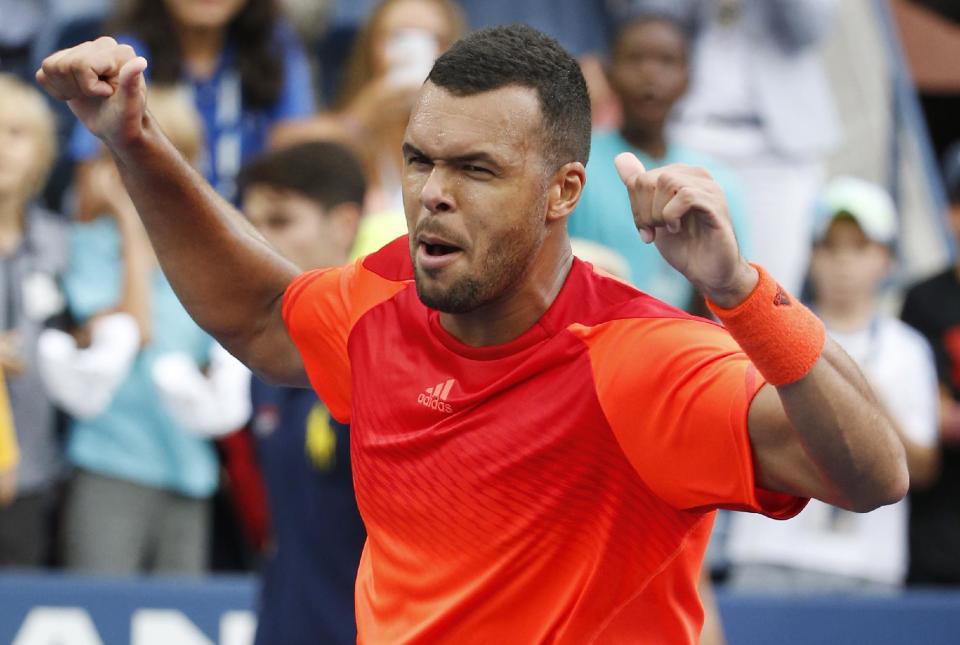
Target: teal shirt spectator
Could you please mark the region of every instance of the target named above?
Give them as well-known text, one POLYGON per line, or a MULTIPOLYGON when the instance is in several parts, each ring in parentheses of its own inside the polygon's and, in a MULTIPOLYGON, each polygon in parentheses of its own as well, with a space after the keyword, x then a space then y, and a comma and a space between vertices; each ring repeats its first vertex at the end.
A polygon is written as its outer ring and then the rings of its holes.
MULTIPOLYGON (((108 408, 94 419, 73 421, 67 445, 68 460, 76 466, 103 475, 196 497, 207 497, 215 491, 218 475, 218 465, 214 449, 208 440, 191 434, 181 428, 163 408, 151 377, 151 368, 157 357, 170 352, 185 352, 201 365, 206 364, 213 340, 195 324, 180 304, 159 268, 152 275, 151 292, 152 340, 142 350, 108 408)), ((70 265, 63 281, 70 311, 81 325, 94 315, 118 305, 122 285, 122 263, 120 235, 113 218, 102 217, 92 222, 73 224, 69 237, 70 265)))
POLYGON ((703 167, 718 181, 725 195, 743 257, 749 257, 749 242, 745 224, 745 207, 743 194, 739 183, 729 170, 708 156, 676 143, 669 143, 663 159, 655 159, 630 145, 617 131, 596 132, 592 140, 590 160, 587 169, 587 180, 583 195, 568 223, 570 237, 582 238, 605 246, 619 253, 628 264, 630 271, 628 278, 638 289, 677 307, 686 308, 690 303, 694 292, 688 281, 662 258, 654 245, 647 245, 642 242, 633 221, 628 194, 614 167, 614 159, 620 153, 633 152, 648 170, 677 162, 703 167))

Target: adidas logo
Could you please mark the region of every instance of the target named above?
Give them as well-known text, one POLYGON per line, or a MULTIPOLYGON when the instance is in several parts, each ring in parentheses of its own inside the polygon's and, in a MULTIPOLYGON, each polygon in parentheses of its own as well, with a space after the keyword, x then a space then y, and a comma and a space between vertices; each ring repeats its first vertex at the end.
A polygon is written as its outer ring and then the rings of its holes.
POLYGON ((451 389, 456 380, 450 379, 445 382, 432 387, 428 387, 425 391, 419 394, 417 398, 417 403, 425 407, 443 412, 448 414, 453 412, 452 406, 446 402, 451 389))

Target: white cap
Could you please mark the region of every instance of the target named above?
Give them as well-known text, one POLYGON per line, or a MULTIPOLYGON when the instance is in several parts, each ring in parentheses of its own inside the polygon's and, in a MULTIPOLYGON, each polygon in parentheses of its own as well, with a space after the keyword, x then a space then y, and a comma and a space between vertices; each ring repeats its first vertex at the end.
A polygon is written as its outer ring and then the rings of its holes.
POLYGON ((896 210, 894 203, 888 192, 879 185, 858 178, 845 176, 832 179, 823 189, 817 199, 814 228, 814 241, 822 241, 834 220, 840 216, 848 216, 854 219, 866 236, 872 241, 886 245, 892 244, 896 238, 898 230, 896 210))

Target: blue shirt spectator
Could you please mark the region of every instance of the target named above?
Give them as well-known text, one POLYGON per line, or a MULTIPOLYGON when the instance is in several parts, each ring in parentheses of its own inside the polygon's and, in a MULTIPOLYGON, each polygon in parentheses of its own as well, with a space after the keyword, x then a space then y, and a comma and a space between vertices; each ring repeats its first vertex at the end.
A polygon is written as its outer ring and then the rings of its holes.
MULTIPOLYGON (((277 27, 275 39, 282 52, 284 71, 283 89, 276 103, 268 109, 251 109, 244 105, 240 74, 236 66, 236 44, 229 41, 222 52, 212 75, 207 78, 197 78, 185 71, 182 80, 189 88, 204 125, 205 153, 200 165, 205 178, 227 199, 236 200, 235 177, 244 161, 265 149, 270 130, 274 124, 284 120, 310 116, 314 110, 314 98, 308 61, 294 31, 287 24, 281 23, 277 27)), ((99 149, 98 140, 81 125, 77 125, 70 143, 70 152, 75 160, 89 160, 99 149)), ((131 45, 138 53, 150 60, 150 53, 140 40, 129 34, 123 34, 117 40, 131 45)))
POLYGON ((275 643, 290 645, 321 643, 355 643, 354 592, 356 574, 366 534, 355 500, 350 459, 349 427, 334 421, 312 390, 269 386, 255 378, 252 384, 253 428, 269 503, 272 540, 264 566, 256 645, 275 643))

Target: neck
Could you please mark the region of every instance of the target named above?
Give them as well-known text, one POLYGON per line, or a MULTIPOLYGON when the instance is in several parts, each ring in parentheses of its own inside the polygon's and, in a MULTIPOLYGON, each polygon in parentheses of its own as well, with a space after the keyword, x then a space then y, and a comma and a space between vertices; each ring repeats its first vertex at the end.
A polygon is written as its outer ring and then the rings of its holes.
POLYGON ((866 328, 874 317, 877 309, 876 302, 872 296, 858 300, 829 303, 817 301, 815 307, 818 315, 830 329, 841 332, 853 332, 866 328))
POLYGON ((533 326, 551 306, 562 288, 572 265, 573 255, 565 230, 558 227, 558 231, 551 234, 563 238, 552 240, 548 237, 522 284, 509 295, 464 314, 440 313, 440 324, 452 335, 465 344, 476 347, 504 344, 517 338, 533 326))
POLYGON ((656 127, 650 127, 634 123, 626 120, 621 130, 621 136, 632 146, 642 151, 654 159, 662 159, 666 154, 667 144, 663 125, 656 127))
POLYGON ((180 26, 178 30, 178 37, 181 48, 185 66, 194 77, 207 78, 213 74, 223 48, 226 29, 192 28, 180 26))
POLYGON ((23 233, 23 223, 26 206, 25 201, 18 196, 0 196, 0 254, 6 255, 15 249, 20 243, 23 233))

